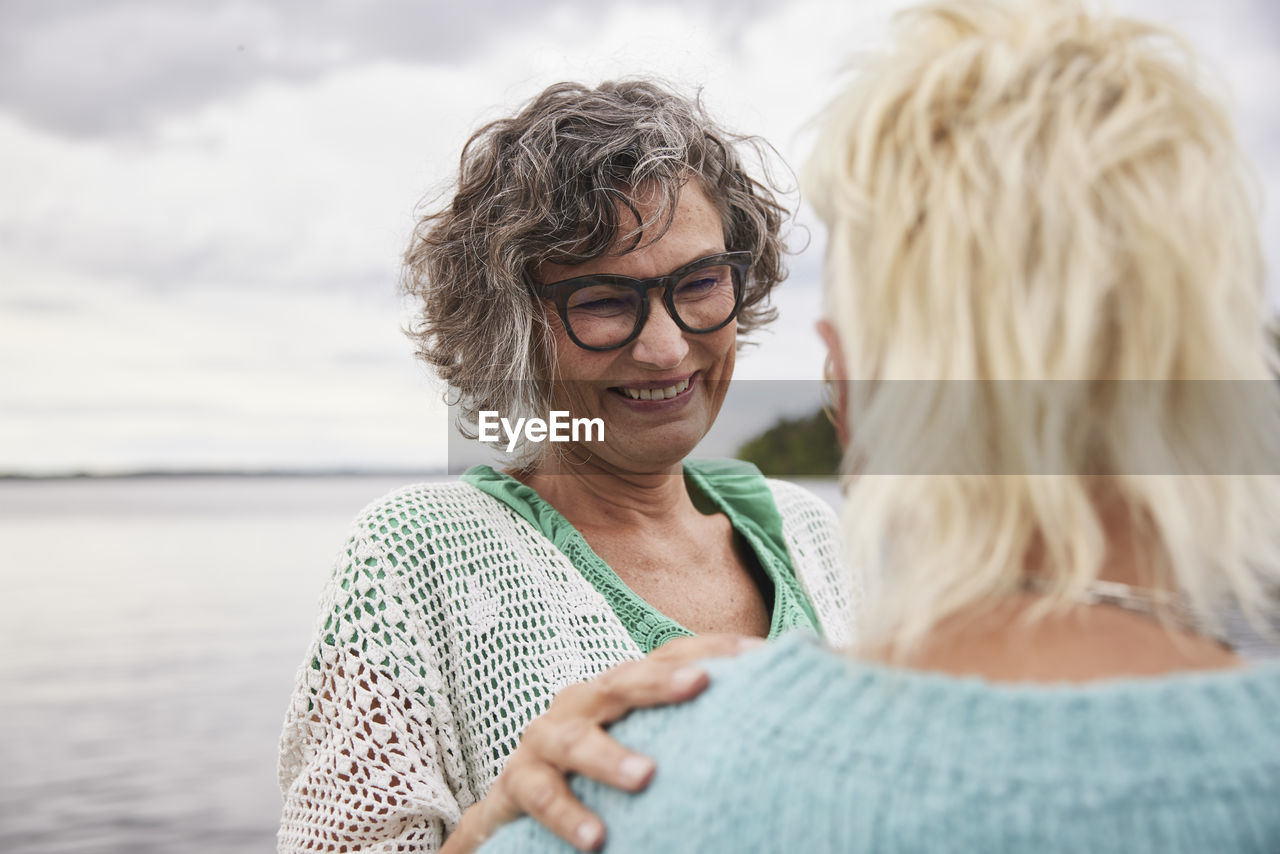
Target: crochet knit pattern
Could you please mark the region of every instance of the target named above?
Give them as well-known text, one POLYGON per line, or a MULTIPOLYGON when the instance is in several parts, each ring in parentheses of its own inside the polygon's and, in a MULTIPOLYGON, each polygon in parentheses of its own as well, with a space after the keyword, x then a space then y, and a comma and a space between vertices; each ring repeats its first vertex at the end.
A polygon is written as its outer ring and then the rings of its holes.
MULTIPOLYGON (((321 624, 298 677, 282 736, 279 773, 285 801, 278 843, 280 851, 335 851, 428 852, 437 850, 465 808, 486 794, 529 722, 545 710, 555 692, 645 653, 623 622, 560 549, 511 507, 465 482, 413 485, 374 503, 362 513, 322 599, 321 624)), ((830 643, 848 643, 856 595, 834 539, 837 524, 832 510, 802 487, 770 481, 792 565, 830 643)))

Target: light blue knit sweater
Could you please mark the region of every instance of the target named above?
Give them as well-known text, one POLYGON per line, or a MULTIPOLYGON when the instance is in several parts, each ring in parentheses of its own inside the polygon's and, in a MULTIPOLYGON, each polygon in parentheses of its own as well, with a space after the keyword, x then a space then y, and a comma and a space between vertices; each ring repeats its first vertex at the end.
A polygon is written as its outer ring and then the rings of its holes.
MULTIPOLYGON (((1219 854, 1280 852, 1280 665, 1266 664, 1254 668, 1074 685, 1016 685, 900 670, 850 661, 799 638, 788 638, 739 659, 712 663, 712 685, 701 698, 683 706, 636 712, 612 730, 619 740, 655 757, 660 771, 646 792, 634 797, 579 778, 573 787, 610 828, 606 852, 658 854, 734 852, 919 852, 929 854, 988 852, 1091 852, 1219 854)), ((527 818, 495 834, 484 854, 555 852, 572 850, 527 818)))

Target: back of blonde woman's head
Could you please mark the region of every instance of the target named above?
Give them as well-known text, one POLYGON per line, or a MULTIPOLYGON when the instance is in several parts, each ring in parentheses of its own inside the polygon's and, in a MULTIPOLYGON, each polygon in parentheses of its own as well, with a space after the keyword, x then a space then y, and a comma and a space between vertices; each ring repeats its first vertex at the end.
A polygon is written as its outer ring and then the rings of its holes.
POLYGON ((1232 600, 1258 621, 1267 619, 1280 576, 1279 495, 1274 442, 1280 435, 1251 177, 1222 104, 1208 91, 1190 51, 1176 36, 1145 23, 1091 12, 1075 0, 1010 3, 993 0, 949 0, 903 13, 888 52, 862 62, 849 88, 831 105, 805 178, 807 195, 829 228, 825 311, 841 338, 852 439, 845 466, 856 479, 843 512, 851 559, 882 581, 863 620, 872 638, 909 648, 941 620, 1016 589, 1029 567, 1050 579, 1053 605, 1077 595, 1113 559, 1117 530, 1139 549, 1132 557, 1144 583, 1177 587, 1210 621, 1232 600))

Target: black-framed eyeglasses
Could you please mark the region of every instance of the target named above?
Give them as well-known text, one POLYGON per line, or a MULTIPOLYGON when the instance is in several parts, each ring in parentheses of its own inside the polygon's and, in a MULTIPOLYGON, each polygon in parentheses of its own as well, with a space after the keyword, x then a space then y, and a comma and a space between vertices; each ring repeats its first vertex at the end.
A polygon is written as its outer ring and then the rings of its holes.
POLYGON ((649 290, 663 287, 663 302, 678 327, 689 333, 708 333, 723 328, 735 318, 741 307, 745 278, 752 262, 752 254, 746 250, 703 257, 681 267, 668 275, 643 279, 607 274, 586 275, 546 284, 530 283, 535 293, 554 302, 569 337, 578 347, 593 351, 606 351, 626 346, 639 335, 647 319, 650 307, 649 290))

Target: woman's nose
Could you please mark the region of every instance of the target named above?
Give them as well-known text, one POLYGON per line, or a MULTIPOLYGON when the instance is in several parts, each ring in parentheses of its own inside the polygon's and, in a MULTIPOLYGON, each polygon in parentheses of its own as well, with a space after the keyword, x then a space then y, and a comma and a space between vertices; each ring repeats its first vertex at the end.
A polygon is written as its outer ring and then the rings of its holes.
POLYGON ((638 362, 660 369, 668 369, 676 367, 682 363, 690 348, 684 332, 674 321, 663 302, 655 301, 651 308, 640 334, 632 344, 632 357, 638 362))

